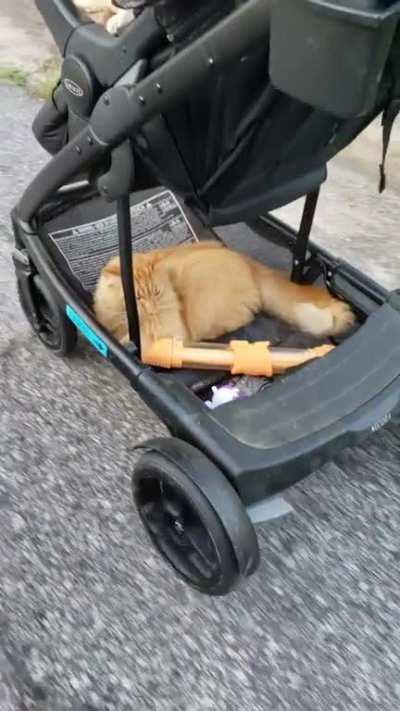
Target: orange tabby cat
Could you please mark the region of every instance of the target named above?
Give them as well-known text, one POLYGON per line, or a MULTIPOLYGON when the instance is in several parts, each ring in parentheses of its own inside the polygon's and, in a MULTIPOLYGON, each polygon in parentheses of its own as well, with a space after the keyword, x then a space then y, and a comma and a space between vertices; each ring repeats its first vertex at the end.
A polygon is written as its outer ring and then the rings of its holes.
MULTIPOLYGON (((332 297, 325 288, 293 284, 286 276, 216 242, 202 242, 135 255, 133 262, 136 294, 139 314, 143 355, 153 340, 164 337, 176 337, 186 341, 213 340, 246 325, 260 312, 275 316, 299 329, 320 337, 339 334, 352 325, 354 317, 348 305, 332 297)), ((120 271, 119 257, 114 257, 102 271, 95 291, 94 304, 97 319, 120 342, 128 342, 128 332, 120 271)))

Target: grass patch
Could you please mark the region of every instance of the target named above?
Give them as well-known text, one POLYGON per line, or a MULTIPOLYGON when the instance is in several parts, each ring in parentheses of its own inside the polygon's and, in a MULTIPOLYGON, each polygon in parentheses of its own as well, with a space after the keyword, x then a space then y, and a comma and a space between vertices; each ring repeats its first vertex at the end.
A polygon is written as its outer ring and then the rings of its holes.
POLYGON ((8 66, 0 67, 0 82, 12 84, 21 87, 26 87, 28 83, 28 77, 27 73, 16 67, 8 66))
POLYGON ((28 88, 30 93, 37 98, 46 100, 50 97, 55 86, 60 76, 60 60, 55 57, 50 59, 46 60, 39 70, 32 75, 31 76, 28 83, 28 88))
POLYGON ((58 80, 60 75, 60 61, 56 56, 45 61, 36 71, 29 73, 20 68, 12 66, 0 66, 0 82, 11 84, 25 89, 34 97, 46 100, 51 96, 52 91, 58 80))

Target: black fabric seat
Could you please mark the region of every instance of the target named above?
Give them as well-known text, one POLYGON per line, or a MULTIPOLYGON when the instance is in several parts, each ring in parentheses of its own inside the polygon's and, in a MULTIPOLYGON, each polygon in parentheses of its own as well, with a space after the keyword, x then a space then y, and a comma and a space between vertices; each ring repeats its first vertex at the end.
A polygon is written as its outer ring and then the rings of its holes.
POLYGON ((272 85, 267 71, 269 47, 256 47, 252 53, 226 68, 224 72, 211 74, 209 80, 186 97, 174 110, 147 125, 135 142, 137 154, 156 174, 159 182, 170 187, 200 207, 209 216, 211 224, 226 224, 244 220, 280 207, 316 189, 326 179, 326 163, 338 152, 355 138, 383 108, 387 102, 389 81, 384 77, 381 82, 376 105, 371 114, 353 119, 340 119, 323 111, 315 109, 276 90, 272 85))

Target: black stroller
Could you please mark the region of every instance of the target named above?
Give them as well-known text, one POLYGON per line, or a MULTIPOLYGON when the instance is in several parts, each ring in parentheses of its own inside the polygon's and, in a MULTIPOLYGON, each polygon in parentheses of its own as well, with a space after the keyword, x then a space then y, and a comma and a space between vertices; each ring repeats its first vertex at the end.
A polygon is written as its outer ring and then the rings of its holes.
MULTIPOLYGON (((78 331, 127 377, 133 387, 168 427, 172 437, 145 442, 133 475, 133 498, 152 541, 181 578, 196 589, 212 595, 225 594, 257 569, 259 554, 254 524, 272 517, 277 496, 347 445, 352 445, 400 414, 400 294, 387 292, 346 263, 313 244, 309 239, 321 184, 326 180, 326 164, 382 111, 384 156, 381 167, 381 189, 385 179, 385 157, 392 125, 400 106, 399 2, 380 0, 161 0, 143 2, 137 17, 118 37, 110 37, 102 27, 79 16, 71 0, 35 0, 63 55, 62 76, 50 102, 44 106, 34 124, 35 135, 54 157, 29 186, 13 214, 15 237, 14 260, 21 304, 34 331, 48 348, 64 357, 74 349, 78 331), (140 362, 140 337, 131 262, 134 196, 150 196, 162 186, 177 196, 186 219, 195 230, 242 223, 245 231, 284 253, 296 282, 323 281, 333 293, 349 302, 357 315, 357 328, 326 357, 313 362, 251 396, 209 410, 199 395, 199 372, 159 371, 140 362), (67 233, 74 226, 111 218, 118 238, 131 344, 123 348, 95 321, 88 291, 74 273, 68 253, 59 249, 54 235, 67 233), (304 196, 304 212, 298 233, 271 215, 271 211, 304 196)), ((90 248, 90 230, 78 230, 80 243, 90 248)), ((210 373, 209 384, 222 376, 210 373)))

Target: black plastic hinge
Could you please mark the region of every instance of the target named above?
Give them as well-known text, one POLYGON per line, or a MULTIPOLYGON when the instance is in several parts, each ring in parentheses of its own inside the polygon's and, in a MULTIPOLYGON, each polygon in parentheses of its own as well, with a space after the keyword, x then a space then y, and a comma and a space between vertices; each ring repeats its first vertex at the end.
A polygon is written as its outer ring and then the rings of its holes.
POLYGON ((128 194, 133 190, 135 179, 135 163, 131 144, 130 140, 126 140, 111 152, 111 165, 109 171, 98 179, 97 184, 98 189, 103 199, 109 202, 113 202, 123 197, 128 194))
POLYGON ((400 99, 395 97, 388 105, 384 111, 382 117, 382 126, 383 130, 382 137, 382 161, 379 167, 380 176, 379 187, 379 193, 382 193, 386 187, 386 173, 385 168, 386 164, 386 160, 390 142, 393 126, 396 119, 400 112, 400 99))

